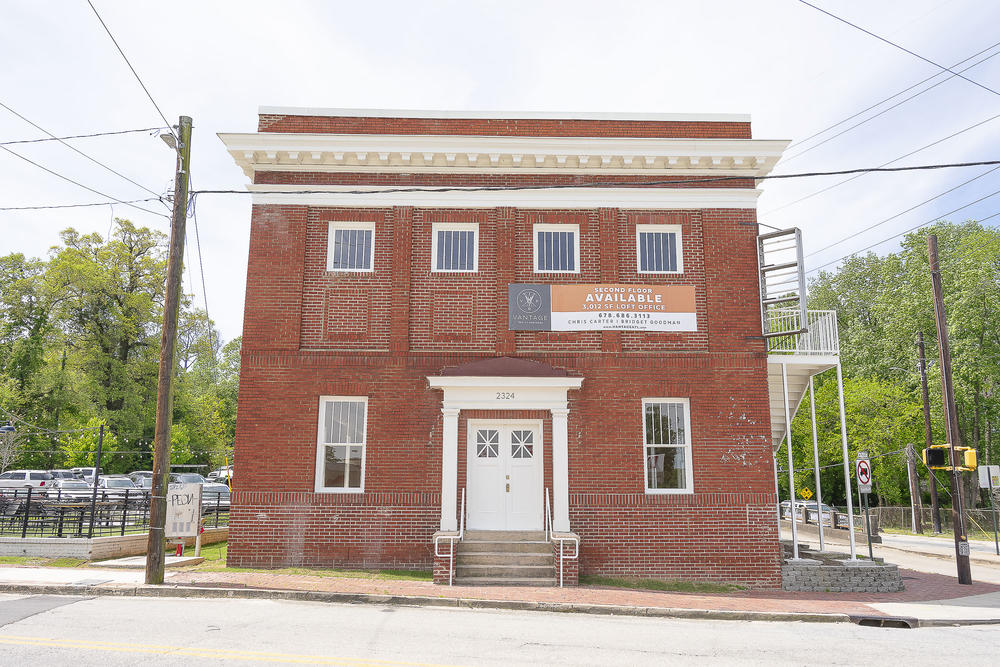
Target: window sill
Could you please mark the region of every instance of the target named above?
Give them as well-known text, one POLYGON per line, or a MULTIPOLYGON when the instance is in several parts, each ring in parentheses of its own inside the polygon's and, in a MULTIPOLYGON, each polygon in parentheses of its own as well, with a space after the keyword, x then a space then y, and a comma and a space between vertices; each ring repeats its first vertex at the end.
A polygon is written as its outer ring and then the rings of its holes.
POLYGON ((645 494, 650 495, 691 495, 694 493, 693 489, 649 489, 645 489, 645 494))
POLYGON ((352 488, 339 488, 318 487, 314 488, 314 493, 331 494, 335 494, 339 495, 344 494, 363 494, 364 491, 363 487, 358 489, 352 488))

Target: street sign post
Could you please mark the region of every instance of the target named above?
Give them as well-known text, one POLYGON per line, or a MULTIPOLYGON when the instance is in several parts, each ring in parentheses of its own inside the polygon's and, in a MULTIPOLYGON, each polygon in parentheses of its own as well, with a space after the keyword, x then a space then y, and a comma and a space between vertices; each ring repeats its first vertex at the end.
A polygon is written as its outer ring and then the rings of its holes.
POLYGON ((858 452, 858 457, 855 464, 856 476, 859 494, 861 495, 865 516, 866 529, 870 559, 874 561, 870 520, 868 508, 868 496, 871 492, 873 479, 871 466, 867 451, 858 452))

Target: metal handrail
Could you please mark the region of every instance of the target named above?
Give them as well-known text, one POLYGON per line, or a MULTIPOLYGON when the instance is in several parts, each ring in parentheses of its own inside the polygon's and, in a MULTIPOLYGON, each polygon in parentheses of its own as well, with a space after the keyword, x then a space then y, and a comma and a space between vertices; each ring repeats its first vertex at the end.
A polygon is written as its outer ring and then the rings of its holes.
POLYGON ((434 545, 434 553, 437 558, 449 557, 449 586, 453 585, 455 552, 455 541, 463 541, 465 526, 466 502, 465 503, 466 491, 463 486, 461 498, 460 523, 460 529, 457 534, 449 535, 439 535, 435 536, 434 545), (449 540, 450 549, 448 553, 440 553, 439 545, 442 540, 449 540))
POLYGON ((549 489, 545 488, 545 521, 544 528, 546 541, 558 542, 559 552, 559 586, 563 588, 564 576, 564 559, 573 560, 578 559, 579 553, 579 538, 574 535, 564 535, 556 536, 553 529, 549 489), (569 541, 574 542, 574 552, 572 556, 564 556, 564 547, 563 543, 569 541))
POLYGON ((836 311, 822 310, 807 310, 806 320, 803 321, 800 311, 792 309, 772 309, 765 312, 766 333, 769 337, 767 345, 769 354, 814 354, 835 355, 839 354, 839 338, 836 311))

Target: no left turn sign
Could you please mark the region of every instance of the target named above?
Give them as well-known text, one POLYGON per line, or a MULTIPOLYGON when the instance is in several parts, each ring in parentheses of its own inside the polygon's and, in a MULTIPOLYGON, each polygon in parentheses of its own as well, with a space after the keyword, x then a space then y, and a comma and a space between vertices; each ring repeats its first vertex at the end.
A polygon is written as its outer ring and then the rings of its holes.
POLYGON ((859 458, 856 462, 856 476, 859 492, 867 494, 871 492, 872 475, 870 461, 866 458, 859 458))

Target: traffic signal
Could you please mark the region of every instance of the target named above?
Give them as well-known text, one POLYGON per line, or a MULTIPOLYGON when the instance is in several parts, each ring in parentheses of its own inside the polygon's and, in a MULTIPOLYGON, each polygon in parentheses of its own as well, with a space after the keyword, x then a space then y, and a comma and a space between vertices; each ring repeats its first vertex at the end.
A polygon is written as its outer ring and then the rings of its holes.
MULTIPOLYGON (((931 445, 922 451, 923 462, 928 469, 935 470, 951 470, 950 449, 950 444, 931 445)), ((977 453, 974 448, 966 447, 955 447, 958 471, 974 471, 977 467, 977 453)))
POLYGON ((946 470, 950 469, 950 444, 942 444, 940 445, 933 445, 923 450, 922 453, 923 462, 928 469, 935 470, 946 470))

